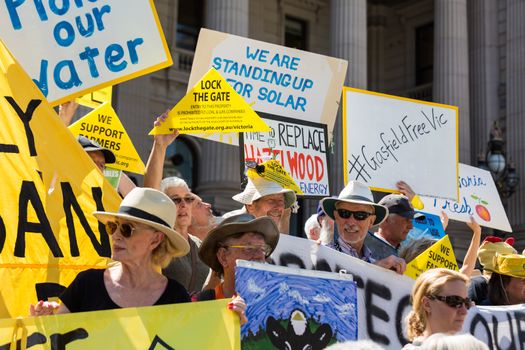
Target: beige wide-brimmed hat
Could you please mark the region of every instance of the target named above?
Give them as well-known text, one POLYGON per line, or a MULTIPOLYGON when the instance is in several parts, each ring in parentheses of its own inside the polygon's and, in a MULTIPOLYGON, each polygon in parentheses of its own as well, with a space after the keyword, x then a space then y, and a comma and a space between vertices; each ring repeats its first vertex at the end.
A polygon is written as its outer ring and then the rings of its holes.
POLYGON ((223 269, 217 258, 217 252, 220 246, 219 244, 229 237, 241 233, 250 232, 259 233, 264 236, 265 243, 269 245, 273 251, 278 243, 280 234, 276 224, 270 217, 266 216, 257 218, 250 214, 241 214, 229 217, 224 220, 206 236, 201 245, 199 251, 199 256, 201 260, 215 271, 219 272, 223 269))
POLYGON ((246 187, 244 191, 232 197, 234 200, 243 204, 253 204, 253 202, 265 196, 276 194, 284 194, 285 209, 289 208, 295 203, 297 199, 296 195, 294 191, 290 189, 286 189, 274 182, 266 180, 260 177, 254 179, 248 178, 248 182, 246 187))
POLYGON ((120 218, 135 222, 142 223, 154 228, 159 231, 164 233, 174 251, 173 255, 174 257, 187 255, 190 249, 188 242, 185 238, 173 229, 177 215, 177 210, 176 206, 170 198, 162 192, 155 189, 136 187, 123 199, 117 213, 109 212, 97 211, 93 213, 96 218, 104 224, 116 218, 120 218))
POLYGON ((389 213, 387 207, 375 203, 373 199, 373 195, 370 189, 363 183, 356 181, 350 181, 342 191, 337 198, 328 197, 323 199, 321 203, 322 208, 329 217, 335 220, 334 212, 336 203, 339 202, 345 202, 359 204, 370 205, 374 207, 376 217, 373 225, 375 226, 381 224, 389 213))

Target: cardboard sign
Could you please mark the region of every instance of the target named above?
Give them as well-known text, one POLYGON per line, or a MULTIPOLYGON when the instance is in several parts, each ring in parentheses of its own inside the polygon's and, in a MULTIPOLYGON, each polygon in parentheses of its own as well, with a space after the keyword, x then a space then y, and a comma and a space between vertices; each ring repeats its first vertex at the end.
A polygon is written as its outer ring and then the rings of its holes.
POLYGON ((271 349, 269 348, 286 349, 288 344, 293 344, 293 349, 323 349, 332 343, 358 339, 358 330, 357 287, 351 275, 324 272, 310 271, 294 268, 280 267, 268 264, 238 260, 235 272, 235 291, 244 298, 247 304, 246 315, 249 322, 241 327, 242 348, 271 349))
POLYGON ((460 163, 458 181, 460 194, 459 201, 446 200, 426 197, 420 197, 424 204, 424 211, 432 213, 439 214, 442 210, 446 212, 450 219, 466 222, 470 221, 472 215, 479 225, 508 232, 513 232, 511 227, 492 176, 488 171, 460 163))
POLYGON ((414 279, 415 280, 422 273, 433 268, 446 268, 451 270, 458 271, 458 264, 448 235, 446 235, 430 247, 413 260, 408 263, 404 274, 414 279))
POLYGON ((177 104, 169 113, 168 118, 159 126, 155 126, 149 135, 170 134, 176 129, 182 134, 198 132, 211 133, 223 133, 253 131, 269 131, 269 127, 264 122, 221 76, 215 69, 210 69, 177 104))
POLYGON ((457 200, 458 196, 457 180, 458 146, 457 134, 458 107, 404 98, 345 87, 343 93, 343 108, 344 164, 345 183, 351 180, 357 180, 365 183, 374 190, 396 192, 396 182, 403 180, 408 183, 417 194, 457 200))
POLYGON ((281 234, 278 245, 270 257, 273 263, 277 265, 312 270, 338 272, 342 270, 353 276, 353 280, 357 283, 358 291, 358 339, 371 339, 387 349, 401 349, 408 341, 403 333, 402 322, 410 310, 410 292, 414 281, 406 276, 402 276, 390 271, 326 247, 305 239, 281 234))
POLYGON ((84 106, 94 109, 107 102, 110 104, 112 103, 112 86, 111 86, 95 91, 93 91, 76 99, 76 102, 84 106))
POLYGON ((2 194, 0 198, 0 282, 0 319, 27 315, 29 304, 57 296, 74 278, 78 271, 93 267, 103 267, 108 263, 111 252, 110 239, 104 228, 91 213, 97 210, 116 211, 121 201, 120 197, 66 127, 32 81, 0 41, 0 124, 0 168, 2 172, 2 194))
MULTIPOLYGON (((256 111, 296 119, 318 123, 327 124, 330 135, 334 127, 342 86, 346 75, 347 61, 233 35, 214 31, 202 28, 199 36, 190 77, 189 86, 194 86, 199 79, 213 66, 231 85, 256 111)), ((233 144, 238 145, 237 135, 227 139, 233 144)))
POLYGON ((268 159, 274 158, 279 161, 299 186, 305 197, 325 197, 330 195, 329 182, 328 149, 327 129, 325 125, 296 120, 291 122, 279 117, 262 114, 263 120, 270 126, 271 132, 241 133, 241 144, 243 153, 241 157, 245 162, 254 161, 259 164, 268 159))
POLYGON ((423 212, 420 212, 426 216, 420 219, 412 219, 413 227, 409 232, 405 240, 401 242, 401 247, 405 246, 411 241, 415 239, 425 238, 438 239, 438 240, 444 237, 446 233, 443 228, 440 217, 436 215, 423 212))
POLYGON ((119 1, 95 1, 8 1, 0 9, 0 36, 28 74, 39 87, 50 103, 56 105, 95 90, 164 68, 173 63, 160 26, 159 20, 155 10, 153 0, 119 1))
POLYGON ((107 166, 116 169, 123 170, 140 174, 144 174, 145 166, 137 152, 130 138, 113 108, 110 103, 105 103, 100 106, 69 126, 69 129, 73 135, 77 136, 81 135, 98 142, 101 146, 109 149, 113 151, 116 157, 116 162, 107 166))
POLYGON ((210 349, 240 349, 239 326, 239 317, 225 306, 229 300, 224 299, 214 301, 190 303, 90 312, 86 312, 18 319, 0 319, 0 348, 57 349, 210 349), (195 329, 204 332, 205 336, 195 337, 195 329))

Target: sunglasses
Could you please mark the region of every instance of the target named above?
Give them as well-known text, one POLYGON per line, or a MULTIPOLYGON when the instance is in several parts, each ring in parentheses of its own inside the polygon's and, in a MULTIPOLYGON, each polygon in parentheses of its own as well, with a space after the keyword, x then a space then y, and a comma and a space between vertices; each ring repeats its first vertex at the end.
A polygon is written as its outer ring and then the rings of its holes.
POLYGON ((121 229, 120 230, 121 235, 125 238, 127 238, 131 237, 133 233, 136 228, 127 223, 122 224, 118 222, 114 222, 110 221, 105 224, 105 226, 106 230, 109 235, 113 235, 116 231, 117 229, 121 229))
POLYGON ((196 198, 191 196, 192 197, 185 197, 183 198, 179 197, 175 197, 171 198, 173 202, 177 205, 181 204, 184 201, 185 204, 189 205, 193 203, 194 202, 196 198))
POLYGON ((361 221, 366 219, 372 215, 374 215, 375 214, 364 211, 351 211, 344 209, 336 209, 339 216, 344 219, 347 219, 353 216, 355 220, 361 221))
POLYGON ((472 300, 469 298, 463 298, 459 296, 454 295, 450 296, 444 296, 434 295, 429 297, 432 300, 437 300, 441 301, 445 303, 449 306, 453 308, 460 309, 462 305, 463 306, 468 310, 471 308, 472 304, 472 300))
POLYGON ((272 250, 272 249, 269 245, 265 244, 263 245, 234 245, 222 246, 225 248, 229 248, 240 249, 244 252, 252 256, 262 252, 267 257, 271 254, 272 250))

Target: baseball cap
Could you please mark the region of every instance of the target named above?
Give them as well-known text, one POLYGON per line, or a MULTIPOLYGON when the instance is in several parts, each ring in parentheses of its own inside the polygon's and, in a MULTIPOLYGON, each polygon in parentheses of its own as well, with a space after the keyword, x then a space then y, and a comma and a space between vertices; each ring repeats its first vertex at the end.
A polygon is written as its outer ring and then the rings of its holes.
POLYGON ((423 219, 424 215, 415 211, 414 210, 406 196, 398 194, 389 194, 381 199, 378 204, 380 204, 388 208, 390 214, 396 214, 409 219, 423 219))
POLYGON ((82 136, 78 136, 77 140, 86 152, 92 152, 99 151, 103 153, 105 160, 105 164, 110 164, 115 163, 116 159, 116 158, 113 152, 109 149, 102 147, 97 141, 93 140, 81 135, 82 136))

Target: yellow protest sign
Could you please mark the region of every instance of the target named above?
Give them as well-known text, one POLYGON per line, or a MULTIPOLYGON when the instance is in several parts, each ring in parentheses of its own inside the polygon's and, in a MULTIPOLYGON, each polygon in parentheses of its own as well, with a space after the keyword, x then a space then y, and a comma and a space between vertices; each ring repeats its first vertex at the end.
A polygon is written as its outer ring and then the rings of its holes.
POLYGON ((161 125, 152 129, 149 135, 170 134, 177 128, 181 134, 196 133, 216 133, 270 131, 270 129, 266 124, 252 109, 247 103, 215 69, 211 68, 205 75, 179 102, 169 113, 167 120, 161 125))
POLYGON ((225 306, 230 301, 222 298, 221 300, 113 310, 77 313, 19 319, 10 319, 0 320, 0 348, 9 348, 15 341, 26 344, 30 349, 63 349, 67 348, 84 349, 231 349, 235 350, 240 349, 240 329, 238 316, 225 306))
POLYGON ((82 135, 98 142, 101 146, 112 150, 115 154, 116 158, 116 162, 107 166, 112 168, 136 173, 140 174, 144 174, 145 166, 137 152, 131 140, 116 113, 110 103, 105 103, 100 106, 69 126, 69 130, 76 136, 82 135))
POLYGON ((111 86, 95 91, 89 93, 85 95, 81 96, 76 99, 76 102, 81 105, 95 109, 103 103, 107 102, 111 104, 112 100, 112 86, 111 86))
POLYGON ((257 165, 256 169, 250 168, 247 172, 248 177, 253 178, 258 176, 263 178, 266 180, 274 182, 278 184, 284 188, 292 190, 297 194, 303 194, 301 189, 295 181, 283 167, 278 160, 272 159, 257 165))
POLYGON ((446 235, 410 262, 408 263, 404 274, 414 279, 415 279, 422 273, 433 268, 445 268, 458 271, 458 267, 454 252, 448 235, 446 235))
POLYGON ((2 172, 2 192, 0 198, 0 280, 2 284, 0 291, 0 319, 28 314, 28 305, 40 299, 55 296, 72 281, 78 271, 93 267, 105 267, 111 254, 110 239, 104 228, 91 213, 96 210, 117 211, 121 199, 63 123, 38 89, 4 45, 0 42, 0 156, 0 168, 2 172))

